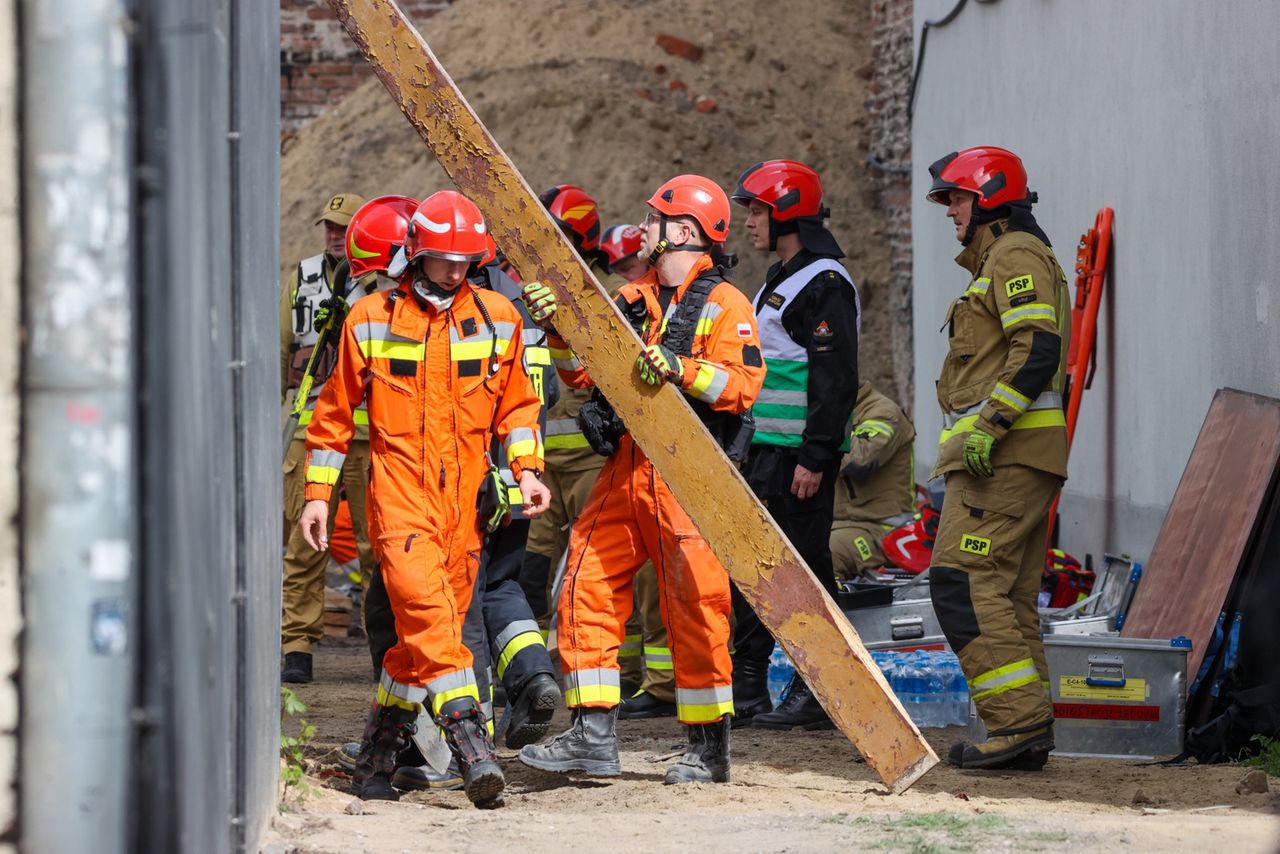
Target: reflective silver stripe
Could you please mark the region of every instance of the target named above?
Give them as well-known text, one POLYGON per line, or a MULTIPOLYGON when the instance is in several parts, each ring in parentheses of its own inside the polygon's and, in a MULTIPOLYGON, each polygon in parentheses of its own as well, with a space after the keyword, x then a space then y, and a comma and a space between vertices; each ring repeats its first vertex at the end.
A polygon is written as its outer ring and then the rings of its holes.
POLYGON ((536 327, 523 329, 522 340, 526 346, 542 346, 542 344, 545 334, 542 330, 536 327))
POLYGON ((713 404, 718 401, 726 388, 729 378, 728 372, 715 366, 704 363, 699 366, 699 375, 690 389, 696 399, 709 404, 713 404), (708 369, 711 373, 711 379, 704 389, 698 390, 704 372, 708 369))
POLYGON ((717 687, 702 689, 688 689, 676 687, 676 700, 678 705, 686 706, 703 705, 713 705, 733 701, 732 686, 717 687))
MULTIPOLYGON (((466 337, 460 336, 456 328, 450 328, 450 340, 451 344, 470 342, 474 340, 491 340, 493 336, 487 326, 483 326, 475 333, 466 337)), ((508 322, 494 322, 493 326, 497 339, 510 340, 513 336, 515 329, 515 324, 508 322)))
POLYGON ((571 435, 576 434, 581 432, 578 426, 576 419, 556 419, 547 421, 546 430, 546 436, 571 435))
POLYGON ((518 635, 530 632, 538 634, 541 638, 539 625, 534 621, 528 620, 519 620, 511 623, 499 633, 494 642, 494 648, 500 651, 518 635))
POLYGON ((308 466, 329 467, 336 469, 342 469, 345 459, 345 454, 336 451, 315 449, 311 451, 308 460, 308 466))
POLYGON ((644 662, 647 666, 666 665, 666 667, 661 669, 670 669, 672 664, 672 658, 670 648, 643 646, 643 656, 644 662))
POLYGON ((807 391, 802 391, 762 388, 755 403, 800 406, 807 407, 808 401, 807 391))
POLYGON ((423 703, 427 694, 427 689, 420 686, 411 686, 398 682, 391 678, 385 668, 381 674, 379 685, 387 694, 409 703, 423 703))
MULTIPOLYGON (((1062 409, 1062 398, 1060 393, 1055 391, 1045 391, 1032 402, 1027 411, 1062 409)), ((981 411, 988 401, 984 400, 961 411, 947 412, 943 415, 945 429, 952 429, 959 420, 981 411)), ((757 419, 757 429, 759 429, 760 419, 757 419)))
POLYGON ((472 669, 467 669, 453 672, 437 678, 426 684, 426 691, 433 696, 443 693, 476 686, 476 680, 472 669))
POLYGON ((357 342, 378 341, 387 341, 399 343, 422 344, 421 340, 398 335, 391 332, 389 323, 368 321, 354 325, 353 333, 357 342))
POLYGON ((911 523, 915 520, 916 516, 914 513, 903 513, 880 520, 881 524, 893 527, 897 527, 911 523))
POLYGON ((802 435, 805 427, 805 421, 797 419, 784 419, 756 417, 755 421, 757 433, 769 433, 802 435))
POLYGON ((566 690, 579 689, 597 686, 607 687, 616 689, 620 689, 620 670, 599 668, 574 671, 566 674, 565 680, 566 690))

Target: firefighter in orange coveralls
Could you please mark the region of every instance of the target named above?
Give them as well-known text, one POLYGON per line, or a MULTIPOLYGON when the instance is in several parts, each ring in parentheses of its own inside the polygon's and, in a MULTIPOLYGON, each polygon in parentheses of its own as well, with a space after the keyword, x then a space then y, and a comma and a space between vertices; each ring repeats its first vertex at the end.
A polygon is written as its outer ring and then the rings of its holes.
POLYGON ((462 626, 478 572, 481 538, 476 509, 483 483, 490 482, 488 452, 496 434, 519 488, 527 516, 545 510, 550 492, 541 482, 542 441, 538 425, 541 404, 523 367, 522 323, 515 306, 503 296, 473 288, 465 279, 468 266, 486 253, 485 223, 476 205, 460 194, 448 190, 426 198, 413 215, 404 248, 412 266, 408 281, 389 293, 369 296, 352 307, 344 324, 337 365, 325 387, 307 432, 307 504, 300 523, 311 546, 325 548, 328 500, 353 432, 352 410, 367 398, 371 438, 370 515, 400 641, 386 655, 352 788, 362 798, 397 799, 390 783, 398 753, 406 744, 421 703, 428 703, 462 769, 467 796, 479 807, 499 806, 505 783, 482 712, 470 653, 462 643, 462 626))
MULTIPOLYGON (((523 747, 520 760, 542 770, 609 776, 620 775, 615 725, 620 699, 618 652, 633 605, 633 577, 648 558, 655 566, 674 665, 678 719, 688 725, 689 750, 666 772, 666 784, 729 781, 729 722, 733 709, 731 661, 728 652, 730 600, 727 573, 653 466, 615 417, 592 419, 596 407, 608 408, 602 398, 585 405, 578 417, 599 451, 615 446, 573 527, 563 592, 558 605, 558 643, 566 678, 566 701, 572 712, 572 727, 546 744, 523 747)), ((765 374, 751 302, 727 280, 721 245, 727 236, 730 211, 726 193, 708 179, 684 174, 662 185, 649 201, 651 209, 643 225, 645 252, 654 269, 620 289, 615 301, 646 344, 636 364, 642 379, 649 384, 675 383, 726 450, 743 450, 743 418, 759 391, 765 374)), ((548 325, 548 343, 563 381, 574 387, 590 386, 591 379, 566 344, 548 325)), ((522 294, 535 321, 554 321, 555 300, 548 287, 530 282, 522 294)))

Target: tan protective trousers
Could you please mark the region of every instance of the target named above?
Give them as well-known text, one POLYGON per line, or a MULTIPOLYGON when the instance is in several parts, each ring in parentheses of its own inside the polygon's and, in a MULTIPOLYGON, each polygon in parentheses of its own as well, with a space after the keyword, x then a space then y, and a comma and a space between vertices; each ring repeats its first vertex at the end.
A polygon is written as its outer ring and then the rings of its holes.
POLYGON ((930 571, 930 593, 939 621, 966 674, 971 695, 990 734, 1013 734, 1048 723, 1053 715, 1046 691, 1049 675, 1040 634, 1037 598, 1045 563, 1048 510, 1063 481, 1058 476, 1021 465, 998 466, 992 478, 976 478, 961 470, 946 473, 946 495, 930 571))
MULTIPOLYGON (((290 444, 283 467, 284 483, 285 522, 287 539, 283 568, 282 603, 282 653, 310 652, 311 646, 323 636, 324 579, 329 557, 326 553, 315 551, 306 544, 298 525, 305 502, 305 440, 295 437, 290 444)), ((369 462, 369 446, 368 442, 352 441, 343 465, 342 476, 356 540, 362 576, 367 579, 373 572, 374 556, 369 542, 365 504, 369 462)), ((329 518, 331 533, 340 491, 333 489, 329 518)))

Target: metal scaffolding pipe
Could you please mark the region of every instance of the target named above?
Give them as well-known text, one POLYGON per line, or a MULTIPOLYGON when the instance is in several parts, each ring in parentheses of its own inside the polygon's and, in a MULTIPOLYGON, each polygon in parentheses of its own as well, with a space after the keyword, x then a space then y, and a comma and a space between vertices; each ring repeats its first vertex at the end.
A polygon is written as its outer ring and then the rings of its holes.
POLYGON ((126 844, 136 610, 135 315, 131 214, 132 147, 127 6, 122 0, 22 0, 23 175, 24 300, 22 486, 23 589, 27 621, 23 645, 21 747, 21 846, 26 852, 124 852, 126 844))

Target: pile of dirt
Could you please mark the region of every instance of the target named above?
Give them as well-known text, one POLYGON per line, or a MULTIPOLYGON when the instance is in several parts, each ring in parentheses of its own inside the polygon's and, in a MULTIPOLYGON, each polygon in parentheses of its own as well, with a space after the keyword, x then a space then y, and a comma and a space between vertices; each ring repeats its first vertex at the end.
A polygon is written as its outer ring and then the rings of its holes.
MULTIPOLYGON (((424 24, 424 35, 491 132, 536 190, 557 183, 578 183, 599 201, 606 224, 637 221, 646 212, 645 200, 660 182, 680 172, 704 173, 731 191, 742 169, 765 158, 794 158, 811 164, 823 174, 831 228, 844 247, 865 308, 861 354, 863 376, 891 390, 887 283, 889 254, 872 179, 863 163, 868 143, 866 100, 871 67, 869 3, 840 0, 812 0, 792 14, 772 0, 605 0, 589 4, 559 0, 460 0, 424 24), (697 62, 670 54, 655 43, 666 32, 705 49, 697 62)), ((317 250, 319 234, 312 221, 326 198, 336 192, 423 194, 452 185, 377 80, 372 79, 301 133, 284 154, 282 166, 282 266, 317 250)), ((757 290, 770 259, 748 247, 739 217, 732 226, 730 246, 743 257, 736 278, 747 293, 757 290)))

